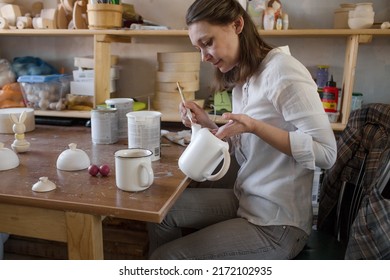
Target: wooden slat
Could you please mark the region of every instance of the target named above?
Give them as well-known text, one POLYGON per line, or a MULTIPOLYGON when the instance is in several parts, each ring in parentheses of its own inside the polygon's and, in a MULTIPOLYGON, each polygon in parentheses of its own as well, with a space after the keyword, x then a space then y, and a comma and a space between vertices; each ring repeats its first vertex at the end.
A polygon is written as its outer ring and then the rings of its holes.
POLYGON ((350 106, 352 99, 352 94, 354 83, 357 58, 359 43, 359 36, 357 35, 348 36, 345 58, 343 79, 342 86, 342 95, 341 118, 341 124, 345 125, 347 124, 350 112, 350 106))
POLYGON ((46 239, 49 240, 66 242, 67 240, 65 218, 65 214, 61 211, 24 206, 5 204, 0 203, 0 232, 5 232, 20 235, 46 239))
POLYGON ((111 43, 107 40, 105 35, 98 35, 95 37, 94 48, 94 52, 95 64, 100 66, 95 68, 94 85, 95 93, 94 98, 95 98, 94 102, 95 106, 101 104, 103 104, 106 100, 110 98, 110 83, 111 53, 111 43))
MULTIPOLYGON (((114 260, 133 259, 147 259, 148 249, 148 237, 145 222, 108 217, 103 220, 103 239, 104 259, 114 260)), ((57 260, 68 259, 67 246, 65 242, 49 241, 37 238, 25 237, 17 235, 11 235, 4 245, 4 250, 6 259, 52 259, 57 260)))
POLYGON ((5 259, 33 259, 60 260, 64 260, 68 259, 67 250, 67 245, 63 242, 51 241, 35 238, 26 237, 11 235, 7 241, 4 245, 4 249, 5 259))

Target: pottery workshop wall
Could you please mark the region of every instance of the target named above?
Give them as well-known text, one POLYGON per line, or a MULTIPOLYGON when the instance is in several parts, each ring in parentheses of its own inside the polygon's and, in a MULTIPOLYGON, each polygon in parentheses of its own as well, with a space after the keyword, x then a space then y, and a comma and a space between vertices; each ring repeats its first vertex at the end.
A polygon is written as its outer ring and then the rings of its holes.
MULTIPOLYGON (((158 38, 135 38, 134 44, 116 43, 112 44, 112 53, 119 56, 120 74, 120 79, 117 85, 116 97, 134 97, 154 94, 155 73, 157 62, 156 52, 187 51, 195 51, 187 37, 160 37, 158 38)), ((93 55, 93 43, 90 37, 75 36, 57 37, 12 37, 0 36, 0 58, 6 58, 11 60, 16 56, 22 56, 29 55, 38 56, 58 67, 64 67, 69 74, 74 68, 73 57, 93 55)), ((360 44, 355 77, 354 91, 364 93, 364 103, 377 102, 390 103, 390 36, 374 36, 371 44, 360 44)), ((317 64, 326 64, 330 66, 330 71, 337 83, 341 86, 345 51, 345 37, 308 38, 302 37, 268 37, 264 39, 274 45, 289 45, 292 54, 305 64, 314 75, 317 64)), ((325 1, 319 0, 281 0, 283 10, 289 14, 289 27, 296 29, 310 29, 333 28, 333 12, 342 3, 348 2, 352 3, 367 2, 359 0, 342 1, 332 0, 325 1)), ((133 4, 136 10, 143 18, 169 27, 173 29, 185 29, 184 17, 186 9, 194 0, 123 0, 122 3, 133 4)), ((200 89, 197 98, 203 98, 210 94, 208 87, 213 70, 212 66, 201 62, 200 89)), ((375 22, 390 21, 390 7, 389 0, 372 0, 375 13, 375 22)), ((45 7, 55 7, 58 1, 43 0, 45 7)), ((32 1, 24 0, 14 0, 15 4, 26 5, 31 5, 32 1)))

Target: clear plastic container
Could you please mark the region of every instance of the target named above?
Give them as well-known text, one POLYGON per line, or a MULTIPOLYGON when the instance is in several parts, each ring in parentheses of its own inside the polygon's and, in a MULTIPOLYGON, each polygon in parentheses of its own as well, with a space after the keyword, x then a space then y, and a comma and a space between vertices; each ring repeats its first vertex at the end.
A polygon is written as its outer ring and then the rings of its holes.
POLYGON ((71 75, 60 75, 56 74, 54 75, 28 75, 20 76, 17 81, 20 83, 24 99, 27 107, 43 110, 64 110, 66 107, 66 94, 69 94, 71 75))
POLYGON ((363 103, 363 95, 364 94, 355 92, 353 93, 352 94, 351 111, 356 110, 361 108, 363 103))

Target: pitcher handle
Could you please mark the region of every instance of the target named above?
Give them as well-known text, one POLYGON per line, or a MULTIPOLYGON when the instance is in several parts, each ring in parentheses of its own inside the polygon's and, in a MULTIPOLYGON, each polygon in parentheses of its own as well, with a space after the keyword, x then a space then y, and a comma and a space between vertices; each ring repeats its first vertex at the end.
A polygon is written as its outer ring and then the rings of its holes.
POLYGON ((139 168, 138 176, 139 176, 140 183, 140 187, 144 189, 148 188, 153 182, 154 176, 153 169, 148 165, 144 163, 141 163, 138 168, 139 168), (142 173, 143 169, 147 174, 147 180, 143 180, 142 173))
POLYGON ((220 179, 225 175, 228 170, 230 166, 230 160, 231 162, 230 154, 228 149, 222 149, 223 155, 223 165, 219 171, 215 174, 213 174, 207 177, 206 179, 210 181, 216 181, 220 179))

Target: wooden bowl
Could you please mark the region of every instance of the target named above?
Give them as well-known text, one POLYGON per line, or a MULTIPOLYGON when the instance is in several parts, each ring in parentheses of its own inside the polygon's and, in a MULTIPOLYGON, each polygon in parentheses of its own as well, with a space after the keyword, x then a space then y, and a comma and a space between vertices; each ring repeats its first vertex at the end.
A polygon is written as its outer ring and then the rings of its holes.
POLYGON ((122 27, 122 12, 123 10, 122 5, 106 4, 87 4, 88 24, 88 29, 107 29, 118 28, 122 27))

